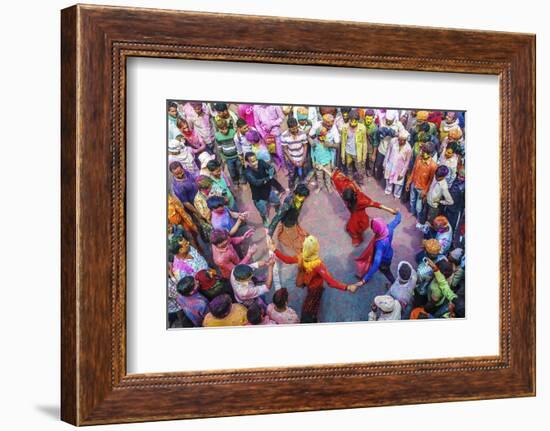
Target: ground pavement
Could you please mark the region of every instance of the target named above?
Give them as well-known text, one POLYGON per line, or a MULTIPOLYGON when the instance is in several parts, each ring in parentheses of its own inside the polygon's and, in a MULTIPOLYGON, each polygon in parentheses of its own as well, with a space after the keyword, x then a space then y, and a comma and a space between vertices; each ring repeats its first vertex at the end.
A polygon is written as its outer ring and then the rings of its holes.
MULTIPOLYGON (((310 197, 306 199, 300 218, 300 224, 309 233, 317 237, 320 244, 320 255, 327 268, 336 279, 349 284, 357 282, 354 257, 359 255, 367 245, 372 235, 372 231, 366 232, 364 244, 356 248, 351 245, 351 240, 344 229, 350 214, 336 191, 330 194, 324 191, 317 193, 313 190, 310 197)), ((366 321, 375 296, 385 293, 388 283, 386 278, 379 272, 367 284, 359 288, 356 293, 326 287, 322 298, 319 316, 319 322, 366 321)), ((420 250, 422 235, 415 227, 416 221, 405 205, 392 196, 385 196, 383 186, 370 177, 365 182, 363 189, 370 197, 386 206, 401 210, 402 221, 395 231, 393 241, 394 255, 391 267, 393 274, 397 277, 397 266, 401 260, 407 260, 415 267, 414 256, 420 250)), ((265 258, 267 254, 265 234, 259 215, 252 202, 248 185, 239 187, 236 191, 238 205, 241 211, 250 211, 249 224, 257 230, 251 240, 259 246, 253 260, 265 258)), ((296 266, 277 261, 281 284, 289 290, 289 305, 300 314, 303 301, 306 293, 304 289, 295 286, 296 266)), ((390 222, 394 216, 388 212, 371 207, 367 212, 371 217, 381 217, 390 222)), ((279 181, 286 187, 286 180, 283 173, 279 173, 279 181)), ((271 302, 273 290, 267 294, 267 299, 271 302)), ((274 213, 271 209, 270 220, 274 213)))

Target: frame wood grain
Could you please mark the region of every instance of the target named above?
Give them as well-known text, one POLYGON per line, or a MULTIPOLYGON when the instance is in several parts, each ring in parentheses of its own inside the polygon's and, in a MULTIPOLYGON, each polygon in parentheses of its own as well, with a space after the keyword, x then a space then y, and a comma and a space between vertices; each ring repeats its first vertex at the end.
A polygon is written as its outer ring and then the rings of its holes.
POLYGON ((78 5, 62 11, 61 41, 62 233, 61 418, 76 425, 331 409, 535 395, 535 35, 291 19, 282 18, 78 5), (125 140, 126 59, 131 56, 355 67, 364 68, 492 74, 500 77, 501 216, 500 221, 500 352, 498 356, 278 368, 127 375, 126 369, 125 330, 126 295, 125 272, 125 140), (332 39, 329 48, 318 36, 319 32, 347 37, 332 39), (263 397, 249 396, 259 390, 263 397))

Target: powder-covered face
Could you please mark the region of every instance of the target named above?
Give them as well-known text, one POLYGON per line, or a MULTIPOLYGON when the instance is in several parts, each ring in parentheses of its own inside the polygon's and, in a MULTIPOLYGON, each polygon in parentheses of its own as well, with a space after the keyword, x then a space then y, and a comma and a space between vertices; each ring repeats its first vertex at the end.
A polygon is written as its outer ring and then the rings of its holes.
POLYGON ((332 128, 333 124, 334 126, 334 121, 333 119, 331 120, 323 120, 323 125, 328 129, 332 128))
POLYGON ((239 132, 243 135, 245 134, 249 131, 249 127, 247 123, 246 125, 244 125, 238 128, 239 132))
POLYGON ((343 120, 346 122, 348 121, 349 117, 349 112, 343 112, 342 115, 343 120))
POLYGON ((189 131, 189 127, 187 122, 185 121, 183 121, 180 125, 180 130, 183 132, 187 132, 189 131))
POLYGON ((429 153, 425 151, 422 151, 422 157, 424 160, 428 160, 431 157, 429 153))
POLYGON ((299 129, 297 125, 296 126, 290 127, 289 130, 292 135, 297 135, 299 133, 299 129))
POLYGON ((374 117, 372 116, 365 116, 365 123, 368 127, 369 126, 374 122, 374 117))
POLYGON ((211 172, 211 174, 214 178, 219 179, 221 176, 221 167, 218 168, 211 172))
POLYGON ((224 206, 220 206, 220 207, 213 209, 212 212, 219 214, 223 214, 225 212, 225 208, 224 206))
POLYGON ((304 126, 307 124, 307 119, 302 119, 298 120, 299 125, 304 126))
POLYGON ((174 118, 176 118, 177 114, 177 108, 175 107, 169 107, 168 111, 168 115, 169 115, 174 118))
POLYGON ((172 172, 173 176, 178 179, 184 179, 185 177, 185 173, 184 169, 180 166, 177 166, 172 172))
POLYGON ((182 239, 179 243, 179 254, 184 255, 188 253, 189 251, 190 245, 188 241, 184 239, 182 239))
POLYGON ((297 195, 295 195, 294 198, 295 203, 299 205, 301 205, 304 201, 305 200, 305 196, 297 195))
POLYGON ((193 108, 196 114, 198 114, 202 113, 202 105, 196 105, 194 106, 193 107, 193 108))
POLYGON ((351 119, 350 121, 350 125, 353 129, 354 128, 358 125, 358 120, 356 119, 351 119))
POLYGON ((451 158, 454 154, 454 150, 453 152, 452 148, 447 148, 445 152, 445 156, 447 159, 451 158))
POLYGON ((248 164, 254 169, 257 169, 259 164, 256 156, 250 156, 248 160, 248 164))

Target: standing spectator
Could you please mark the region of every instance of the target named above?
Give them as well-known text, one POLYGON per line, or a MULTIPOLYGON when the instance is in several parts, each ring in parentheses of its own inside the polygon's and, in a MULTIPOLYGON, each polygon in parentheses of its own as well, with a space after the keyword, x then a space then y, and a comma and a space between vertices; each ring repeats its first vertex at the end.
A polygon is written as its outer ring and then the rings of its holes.
POLYGON ((222 174, 222 170, 220 162, 216 160, 211 160, 207 162, 207 168, 209 175, 212 180, 212 187, 210 192, 210 196, 220 196, 224 198, 225 202, 232 210, 236 209, 236 204, 234 196, 225 179, 222 174))
POLYGON ((412 149, 408 142, 409 134, 406 130, 402 129, 399 133, 397 140, 392 140, 388 149, 384 162, 385 171, 384 175, 386 180, 385 194, 389 195, 393 192, 394 197, 398 200, 401 196, 402 190, 406 175, 409 167, 412 154, 412 149))
POLYGON ((227 122, 222 119, 218 119, 216 124, 217 126, 217 130, 215 134, 216 140, 221 158, 227 166, 231 180, 234 185, 238 185, 240 183, 242 170, 242 164, 235 140, 234 139, 236 131, 229 128, 227 122))
POLYGON ((446 166, 439 166, 436 170, 434 179, 433 179, 427 194, 427 221, 432 223, 435 217, 437 217, 442 211, 444 206, 452 205, 454 202, 449 192, 446 178, 449 172, 449 168, 446 166))
POLYGON ((281 143, 285 157, 288 173, 288 186, 290 190, 293 190, 297 179, 303 180, 306 174, 305 169, 305 163, 307 152, 307 146, 308 142, 307 135, 303 132, 299 130, 297 120, 291 116, 287 121, 288 129, 281 136, 281 143))
POLYGON ((280 106, 274 105, 254 105, 253 110, 255 121, 255 126, 261 137, 268 146, 268 150, 279 168, 282 166, 283 156, 280 140, 281 130, 281 124, 283 123, 285 116, 280 106))
POLYGON ((406 190, 410 192, 410 212, 421 222, 422 222, 424 202, 437 168, 437 163, 432 159, 433 147, 433 143, 425 143, 422 148, 422 152, 415 162, 411 173, 406 184, 406 190))
POLYGON ((361 185, 365 172, 365 163, 367 155, 367 138, 365 125, 359 122, 359 115, 356 110, 352 110, 349 114, 349 122, 342 127, 341 138, 341 147, 342 163, 345 164, 348 175, 352 176, 352 169, 355 170, 354 178, 361 185))

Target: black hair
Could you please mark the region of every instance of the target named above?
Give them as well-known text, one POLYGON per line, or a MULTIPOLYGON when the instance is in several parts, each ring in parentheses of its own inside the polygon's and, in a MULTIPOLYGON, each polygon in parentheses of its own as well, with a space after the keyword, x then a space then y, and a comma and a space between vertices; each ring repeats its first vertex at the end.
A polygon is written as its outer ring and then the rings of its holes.
POLYGON ((288 290, 285 288, 279 288, 273 295, 273 304, 279 309, 283 309, 286 305, 288 301, 288 290))
POLYGON ((170 163, 169 168, 170 172, 173 172, 179 167, 183 168, 183 165, 178 161, 174 161, 170 163))
POLYGON ((186 276, 181 279, 177 284, 177 288, 176 288, 178 293, 184 296, 189 296, 193 290, 195 284, 195 280, 193 276, 186 276))
POLYGON ((214 210, 221 207, 225 206, 225 200, 223 197, 219 196, 212 196, 207 199, 207 205, 210 210, 214 210))
POLYGON ((221 294, 212 299, 212 300, 209 304, 209 310, 213 316, 219 319, 226 317, 229 313, 231 309, 232 305, 232 301, 230 295, 226 294, 221 294))
POLYGON ((297 119, 292 116, 288 118, 287 123, 288 128, 296 127, 298 124, 297 119))
POLYGON ((248 124, 247 123, 244 119, 241 118, 238 118, 237 122, 236 123, 237 127, 239 127, 239 128, 244 126, 248 124))
POLYGON ((410 280, 412 272, 411 267, 412 266, 404 264, 399 267, 398 271, 400 279, 404 281, 409 280, 410 280))
POLYGON ((347 112, 348 114, 352 109, 349 107, 342 107, 341 106, 340 111, 343 113, 347 112))
POLYGON ((208 161, 207 165, 206 165, 208 170, 211 172, 212 172, 221 167, 221 166, 220 162, 214 159, 215 160, 212 160, 208 161))
POLYGON ((226 103, 215 103, 213 106, 216 111, 218 112, 222 112, 227 110, 228 108, 226 103))
POLYGON ((178 107, 177 103, 173 102, 174 101, 170 101, 169 103, 168 101, 168 109, 172 108, 176 108, 177 109, 178 107))
POLYGON ((446 148, 449 149, 450 149, 454 152, 452 153, 458 153, 459 150, 459 146, 457 142, 453 141, 448 143, 446 148))
POLYGON ((263 317, 262 309, 255 303, 254 303, 248 308, 247 315, 247 319, 250 324, 257 325, 262 323, 263 317))
POLYGON ((453 272, 453 268, 452 264, 445 259, 442 259, 436 264, 439 269, 443 275, 447 278, 451 276, 453 272))
POLYGON ((349 119, 352 120, 359 120, 359 112, 358 114, 357 110, 351 110, 349 114, 349 119))
POLYGON ((233 270, 233 275, 237 281, 243 281, 247 280, 251 278, 253 274, 253 269, 251 266, 244 264, 240 264, 235 266, 233 270))
POLYGON ((455 317, 460 318, 464 318, 465 316, 465 298, 463 295, 459 295, 453 302, 455 305, 455 317))
POLYGON ((256 156, 256 154, 252 152, 246 152, 245 155, 245 160, 248 161, 249 161, 249 160, 252 156, 256 156))
POLYGON ((342 194, 342 198, 350 210, 351 211, 355 211, 355 209, 357 202, 357 195, 355 191, 352 188, 348 187, 343 190, 342 194))
POLYGON ((294 193, 297 195, 305 197, 309 196, 310 192, 308 188, 305 184, 298 184, 296 188, 294 193))

